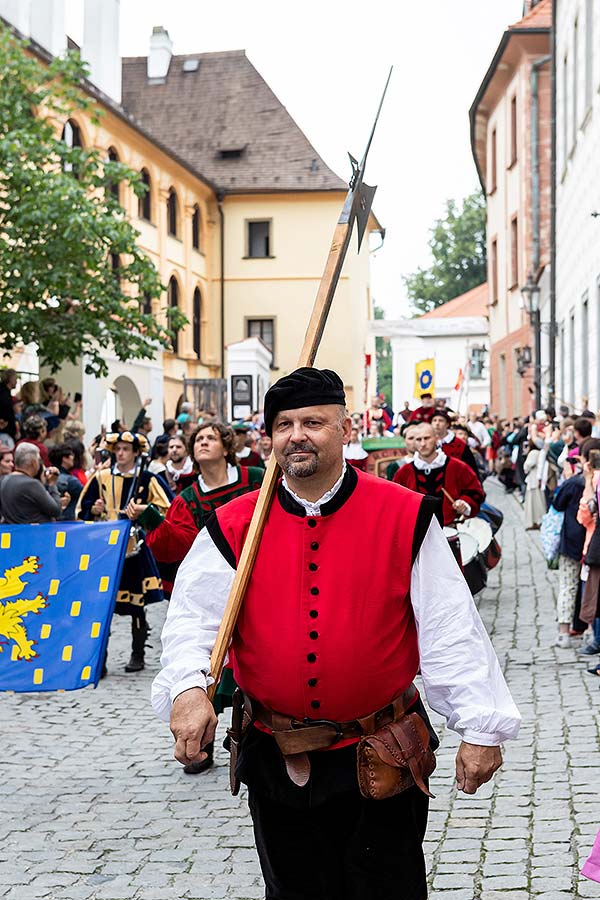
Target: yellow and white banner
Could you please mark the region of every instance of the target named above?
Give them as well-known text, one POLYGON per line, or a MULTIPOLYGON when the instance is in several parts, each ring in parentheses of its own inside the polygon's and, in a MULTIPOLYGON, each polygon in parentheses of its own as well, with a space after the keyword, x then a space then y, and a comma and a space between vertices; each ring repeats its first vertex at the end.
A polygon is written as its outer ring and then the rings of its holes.
POLYGON ((416 363, 415 370, 415 380, 414 397, 420 399, 424 393, 431 393, 433 396, 435 392, 435 362, 433 358, 429 358, 416 363))

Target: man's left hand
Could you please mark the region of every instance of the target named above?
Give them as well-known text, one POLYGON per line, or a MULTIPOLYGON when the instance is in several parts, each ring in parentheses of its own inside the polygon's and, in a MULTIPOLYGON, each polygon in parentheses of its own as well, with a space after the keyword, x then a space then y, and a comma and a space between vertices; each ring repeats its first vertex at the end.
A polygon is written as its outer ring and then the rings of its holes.
POLYGON ((484 746, 461 742, 456 759, 456 778, 458 789, 467 794, 474 794, 481 785, 489 781, 494 773, 502 764, 502 756, 500 748, 496 746, 484 746))
POLYGON ((131 499, 126 509, 126 513, 129 519, 133 521, 137 520, 147 508, 148 504, 144 504, 138 503, 131 499))

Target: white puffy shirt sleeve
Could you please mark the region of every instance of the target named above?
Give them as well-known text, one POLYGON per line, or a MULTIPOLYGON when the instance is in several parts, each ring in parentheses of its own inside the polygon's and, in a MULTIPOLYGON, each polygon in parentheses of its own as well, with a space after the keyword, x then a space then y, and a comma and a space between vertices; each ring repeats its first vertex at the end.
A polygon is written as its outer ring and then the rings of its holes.
POLYGON ((178 571, 161 637, 162 641, 161 670, 153 681, 151 697, 154 710, 161 719, 168 722, 173 701, 182 692, 193 687, 205 688, 214 681, 210 675, 210 658, 235 573, 214 544, 207 529, 203 529, 198 535, 178 571))
POLYGON ((438 522, 434 518, 430 525, 413 566, 411 578, 411 596, 418 632, 421 672, 427 700, 431 708, 446 718, 448 727, 457 732, 466 743, 494 746, 517 736, 521 721, 521 717, 505 682, 497 657, 463 576, 438 522))

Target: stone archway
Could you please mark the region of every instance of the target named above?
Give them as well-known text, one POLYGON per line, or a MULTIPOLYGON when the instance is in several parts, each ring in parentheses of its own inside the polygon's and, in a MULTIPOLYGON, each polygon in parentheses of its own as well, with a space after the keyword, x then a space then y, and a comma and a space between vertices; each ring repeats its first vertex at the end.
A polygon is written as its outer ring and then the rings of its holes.
MULTIPOLYGON (((131 428, 136 417, 142 406, 142 402, 137 388, 133 381, 126 376, 118 376, 114 381, 112 388, 108 392, 109 394, 114 393, 116 402, 116 413, 115 417, 123 420, 128 428, 131 428)), ((109 427, 111 422, 104 423, 109 427)))

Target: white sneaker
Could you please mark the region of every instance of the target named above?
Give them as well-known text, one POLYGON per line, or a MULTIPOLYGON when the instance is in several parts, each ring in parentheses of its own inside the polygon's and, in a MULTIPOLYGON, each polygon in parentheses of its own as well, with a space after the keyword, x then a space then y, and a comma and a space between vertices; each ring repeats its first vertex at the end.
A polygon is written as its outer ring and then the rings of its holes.
POLYGON ((571 636, 567 633, 559 633, 554 643, 554 646, 561 649, 570 649, 572 646, 572 641, 571 636))

